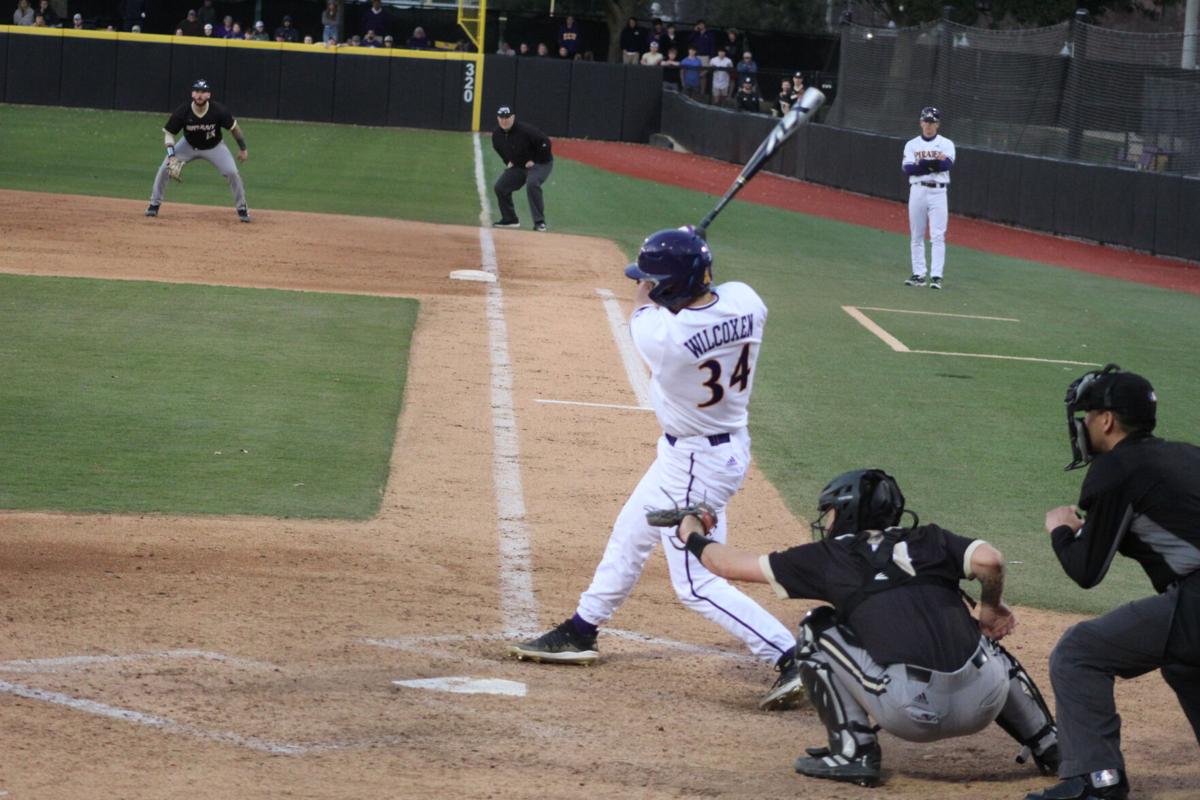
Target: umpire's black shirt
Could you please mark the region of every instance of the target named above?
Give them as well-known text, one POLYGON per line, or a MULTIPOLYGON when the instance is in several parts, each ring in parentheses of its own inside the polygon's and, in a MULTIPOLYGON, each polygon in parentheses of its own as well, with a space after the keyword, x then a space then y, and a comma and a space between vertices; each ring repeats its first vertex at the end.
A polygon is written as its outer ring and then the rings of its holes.
POLYGON ((1145 434, 1129 436, 1093 461, 1082 485, 1078 506, 1088 515, 1079 532, 1072 532, 1069 526, 1061 526, 1052 532, 1053 547, 1065 572, 1083 588, 1091 588, 1103 579, 1117 551, 1139 562, 1160 594, 1177 581, 1200 570, 1200 448, 1186 443, 1167 441, 1145 434))
MULTIPOLYGON (((853 609, 847 624, 865 650, 881 665, 903 663, 943 672, 956 671, 971 658, 979 644, 980 628, 965 606, 957 586, 960 579, 974 577, 970 567, 971 556, 982 540, 970 540, 931 524, 914 528, 893 548, 892 561, 912 567, 910 574, 945 579, 935 583, 908 583, 869 596, 853 609)), ((864 584, 862 559, 853 552, 859 538, 851 534, 768 554, 761 561, 765 575, 780 597, 820 599, 841 609, 864 584)))
POLYGON ((550 138, 533 126, 517 120, 507 131, 498 126, 494 131, 492 137, 493 148, 506 164, 510 163, 517 167, 523 168, 530 161, 541 164, 553 161, 550 138))

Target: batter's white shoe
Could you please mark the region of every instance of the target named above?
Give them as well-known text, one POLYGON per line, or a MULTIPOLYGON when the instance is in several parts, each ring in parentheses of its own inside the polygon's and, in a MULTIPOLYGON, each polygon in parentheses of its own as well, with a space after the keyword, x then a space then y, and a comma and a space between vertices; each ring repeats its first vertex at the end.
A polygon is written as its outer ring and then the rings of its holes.
POLYGON ((586 665, 596 662, 599 657, 595 636, 585 637, 578 632, 570 618, 546 634, 527 642, 510 646, 508 653, 519 660, 586 665))
POLYGON ((913 274, 903 283, 907 286, 924 287, 926 284, 926 279, 924 275, 918 274, 913 274))

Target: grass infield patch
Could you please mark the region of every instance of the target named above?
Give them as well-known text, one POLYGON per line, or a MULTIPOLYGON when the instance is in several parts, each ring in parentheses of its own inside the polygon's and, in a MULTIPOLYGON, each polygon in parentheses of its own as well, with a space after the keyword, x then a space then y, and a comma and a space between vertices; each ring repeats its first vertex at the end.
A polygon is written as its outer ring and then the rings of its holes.
POLYGON ((405 385, 409 345, 419 303, 407 299, 190 285, 0 275, 0 361, 5 379, 0 384, 0 508, 79 511, 231 514, 364 519, 378 511, 405 385))

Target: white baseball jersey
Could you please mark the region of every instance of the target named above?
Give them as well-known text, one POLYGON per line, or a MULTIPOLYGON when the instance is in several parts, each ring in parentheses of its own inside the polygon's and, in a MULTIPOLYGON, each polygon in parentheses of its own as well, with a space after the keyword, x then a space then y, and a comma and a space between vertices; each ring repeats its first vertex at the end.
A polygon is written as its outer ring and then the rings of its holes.
POLYGON ((727 57, 723 58, 716 56, 710 60, 710 66, 714 68, 712 74, 712 89, 714 93, 723 92, 729 92, 731 84, 731 73, 725 70, 730 70, 733 66, 732 60, 727 57))
POLYGON ((764 303, 752 288, 741 282, 728 282, 712 288, 717 298, 705 306, 680 310, 676 315, 658 305, 645 305, 635 311, 630 322, 633 341, 651 372, 651 394, 652 404, 663 431, 677 437, 729 433, 748 425, 748 408, 767 311, 764 303))
MULTIPOLYGON (((948 158, 953 161, 956 157, 955 146, 952 141, 938 133, 932 140, 927 140, 920 135, 911 139, 905 144, 902 165, 914 164, 927 159, 935 159, 939 160, 948 158)), ((935 172, 924 175, 909 176, 910 184, 934 182, 945 185, 951 181, 948 172, 935 172)))

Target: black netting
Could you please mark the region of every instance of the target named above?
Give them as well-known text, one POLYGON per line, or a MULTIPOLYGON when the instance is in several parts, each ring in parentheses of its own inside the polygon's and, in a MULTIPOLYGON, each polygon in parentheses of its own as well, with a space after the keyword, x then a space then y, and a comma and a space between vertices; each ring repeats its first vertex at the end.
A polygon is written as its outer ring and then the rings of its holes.
POLYGON ((1200 71, 1181 69, 1183 34, 1145 34, 1116 31, 1076 22, 1038 29, 1000 31, 967 27, 943 21, 916 28, 885 29, 848 25, 843 28, 838 94, 827 121, 834 125, 906 137, 916 134, 919 109, 930 104, 942 109, 945 133, 962 146, 1175 173, 1200 174, 1200 71))

